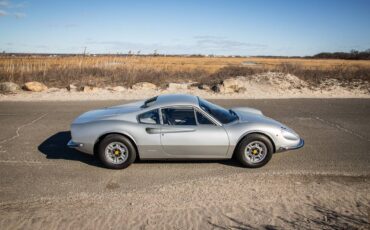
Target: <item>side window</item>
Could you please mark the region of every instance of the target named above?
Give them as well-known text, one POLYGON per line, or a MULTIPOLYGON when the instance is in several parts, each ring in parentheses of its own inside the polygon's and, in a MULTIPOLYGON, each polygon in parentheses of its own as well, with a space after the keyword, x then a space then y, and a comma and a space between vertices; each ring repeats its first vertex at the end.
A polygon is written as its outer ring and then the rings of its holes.
POLYGON ((206 117, 201 113, 197 111, 196 114, 198 123, 202 125, 214 125, 214 123, 212 122, 206 117))
POLYGON ((194 110, 193 108, 164 108, 166 109, 162 109, 163 123, 163 124, 168 125, 196 125, 194 110))
POLYGON ((138 117, 139 123, 146 124, 160 124, 159 116, 159 112, 158 109, 155 109, 139 115, 138 117))

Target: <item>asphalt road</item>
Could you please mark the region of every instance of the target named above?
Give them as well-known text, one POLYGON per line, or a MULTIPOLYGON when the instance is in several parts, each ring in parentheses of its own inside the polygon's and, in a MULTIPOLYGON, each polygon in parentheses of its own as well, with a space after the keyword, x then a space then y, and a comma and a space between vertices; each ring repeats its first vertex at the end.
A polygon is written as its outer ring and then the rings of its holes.
POLYGON ((37 199, 45 197, 60 197, 81 193, 98 193, 111 189, 115 189, 122 192, 154 185, 173 183, 201 178, 237 174, 250 174, 253 181, 259 174, 278 175, 314 175, 362 176, 369 177, 370 170, 370 100, 360 99, 281 99, 277 100, 213 100, 224 107, 248 106, 260 109, 268 116, 278 120, 297 131, 305 140, 306 145, 302 149, 283 153, 275 154, 269 164, 259 169, 245 169, 232 160, 226 161, 164 162, 136 162, 127 169, 118 171, 105 169, 91 156, 67 148, 66 144, 70 137, 69 131, 69 125, 75 117, 83 112, 91 109, 125 103, 124 101, 74 102, 0 102, 0 202, 8 202, 37 199))

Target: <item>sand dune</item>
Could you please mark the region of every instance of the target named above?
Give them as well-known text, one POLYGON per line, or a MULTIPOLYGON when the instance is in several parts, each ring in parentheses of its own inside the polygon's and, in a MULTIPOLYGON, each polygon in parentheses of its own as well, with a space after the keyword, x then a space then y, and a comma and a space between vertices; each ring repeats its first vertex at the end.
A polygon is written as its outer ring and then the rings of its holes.
MULTIPOLYGON (((170 93, 185 93, 197 95, 205 98, 222 99, 249 99, 302 98, 370 98, 370 87, 368 82, 364 82, 358 83, 354 82, 350 85, 344 86, 334 79, 328 80, 315 87, 293 75, 289 74, 271 72, 267 72, 247 77, 240 76, 232 79, 240 90, 235 90, 232 88, 218 92, 208 89, 201 89, 188 83, 179 84, 175 83, 175 87, 168 87, 164 89, 159 88, 155 89, 150 88, 140 89, 129 89, 122 87, 120 91, 113 91, 112 87, 102 88, 95 88, 86 92, 71 92, 66 89, 51 88, 47 91, 41 92, 20 91, 14 94, 0 94, 0 101, 68 101, 91 100, 121 100, 142 99, 151 97, 156 95, 170 93)), ((227 86, 219 84, 220 88, 223 89, 227 86)))

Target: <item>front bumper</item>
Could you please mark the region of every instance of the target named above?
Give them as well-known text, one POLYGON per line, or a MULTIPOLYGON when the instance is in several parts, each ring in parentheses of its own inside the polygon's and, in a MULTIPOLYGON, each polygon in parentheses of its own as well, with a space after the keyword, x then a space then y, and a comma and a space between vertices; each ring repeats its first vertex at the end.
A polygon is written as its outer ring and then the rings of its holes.
POLYGON ((73 142, 71 139, 67 144, 68 147, 71 148, 76 148, 83 147, 83 145, 84 144, 80 143, 73 142))
POLYGON ((280 147, 278 151, 276 152, 281 152, 285 151, 298 149, 303 147, 305 142, 304 141, 303 139, 300 139, 299 143, 297 145, 293 146, 280 147))

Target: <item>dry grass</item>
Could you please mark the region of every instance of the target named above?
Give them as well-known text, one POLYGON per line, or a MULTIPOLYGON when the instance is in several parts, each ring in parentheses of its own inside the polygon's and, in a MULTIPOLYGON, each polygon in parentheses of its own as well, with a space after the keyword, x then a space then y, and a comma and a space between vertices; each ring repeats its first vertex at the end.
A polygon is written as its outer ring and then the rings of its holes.
POLYGON ((327 79, 336 79, 344 84, 356 81, 370 81, 370 61, 306 59, 270 58, 191 57, 137 56, 65 56, 61 57, 33 56, 0 56, 0 82, 11 81, 22 84, 28 81, 40 81, 52 87, 64 87, 71 83, 97 86, 118 85, 130 86, 135 83, 143 81, 151 82, 163 86, 170 82, 181 82, 194 81, 212 85, 220 82, 226 78, 236 76, 248 76, 259 72, 276 71, 293 74, 313 84, 318 84, 327 79))
POLYGON ((297 65, 303 67, 307 69, 313 69, 328 70, 335 68, 356 66, 362 68, 370 68, 370 60, 352 60, 330 59, 317 59, 295 58, 248 58, 247 57, 248 61, 254 62, 261 65, 265 68, 269 68, 273 69, 282 64, 288 63, 293 65, 297 65))

